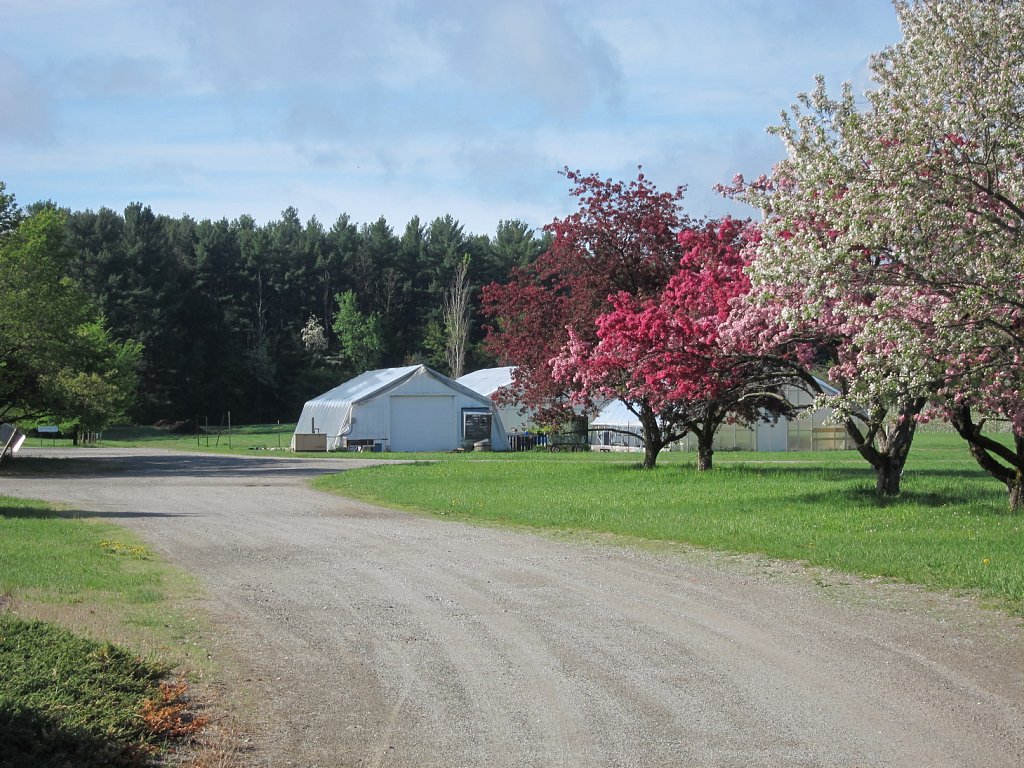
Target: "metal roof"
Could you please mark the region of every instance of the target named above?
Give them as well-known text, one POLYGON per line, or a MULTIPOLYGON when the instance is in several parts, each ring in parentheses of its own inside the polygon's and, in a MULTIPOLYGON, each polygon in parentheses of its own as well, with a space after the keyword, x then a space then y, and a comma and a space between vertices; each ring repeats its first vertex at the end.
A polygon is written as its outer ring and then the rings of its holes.
POLYGON ((511 384, 514 367, 507 366, 482 369, 464 375, 456 380, 460 384, 482 395, 489 397, 499 389, 511 384))

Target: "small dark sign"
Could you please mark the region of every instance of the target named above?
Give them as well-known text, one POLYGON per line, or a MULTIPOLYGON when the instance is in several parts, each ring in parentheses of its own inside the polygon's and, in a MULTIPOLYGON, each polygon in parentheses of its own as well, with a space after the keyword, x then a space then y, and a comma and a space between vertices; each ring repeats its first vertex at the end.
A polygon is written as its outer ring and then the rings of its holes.
POLYGON ((464 439, 474 441, 489 440, 491 436, 491 414, 483 412, 464 412, 463 416, 464 422, 464 439))

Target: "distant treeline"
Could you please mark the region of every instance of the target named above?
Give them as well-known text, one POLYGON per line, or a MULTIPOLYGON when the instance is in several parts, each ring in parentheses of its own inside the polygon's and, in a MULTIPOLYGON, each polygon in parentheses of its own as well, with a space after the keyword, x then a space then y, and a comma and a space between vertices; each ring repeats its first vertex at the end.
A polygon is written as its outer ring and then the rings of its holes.
MULTIPOLYGON (((106 208, 68 213, 68 225, 76 259, 72 276, 98 300, 114 339, 135 339, 144 345, 138 402, 131 416, 140 424, 162 419, 208 418, 214 424, 229 410, 237 423, 292 419, 305 400, 359 372, 338 353, 338 338, 332 329, 338 309, 337 295, 352 291, 360 312, 376 321, 383 344, 379 363, 390 366, 424 361, 445 372, 445 339, 441 312, 444 295, 467 256, 474 303, 478 287, 493 281, 504 282, 514 266, 532 262, 545 248, 545 240, 520 220, 501 221, 494 236, 468 234, 453 216, 440 217, 427 224, 414 217, 398 235, 383 217, 370 224, 357 224, 343 214, 328 228, 314 218, 303 222, 294 208, 285 209, 280 219, 260 226, 248 215, 216 221, 155 215, 147 205, 131 204, 122 214, 106 208), (300 333, 312 316, 325 329, 327 352, 310 351, 300 333)), ((492 363, 481 348, 482 328, 474 308, 467 352, 467 371, 492 363)))

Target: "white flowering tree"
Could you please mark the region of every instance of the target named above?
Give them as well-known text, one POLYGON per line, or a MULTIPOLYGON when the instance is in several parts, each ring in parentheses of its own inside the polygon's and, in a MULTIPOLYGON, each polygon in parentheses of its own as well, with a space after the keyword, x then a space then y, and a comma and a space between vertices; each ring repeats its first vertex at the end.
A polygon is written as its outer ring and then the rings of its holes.
POLYGON ((738 195, 765 210, 764 233, 753 275, 754 283, 770 293, 774 285, 800 297, 787 305, 787 322, 792 326, 828 315, 840 319, 860 352, 844 374, 849 377, 848 404, 875 402, 897 406, 901 398, 931 397, 967 441, 980 466, 1007 485, 1013 512, 1024 504, 1024 396, 1024 145, 1024 4, 1018 0, 897 0, 895 4, 904 40, 874 56, 871 65, 876 87, 859 102, 848 85, 833 99, 820 78, 814 92, 802 95, 773 131, 785 141, 787 156, 770 177, 739 188, 738 195), (987 419, 996 417, 1011 424, 1012 440, 995 439, 982 431, 987 419))
MULTIPOLYGON (((770 262, 767 258, 763 264, 755 260, 752 270, 761 280, 734 308, 722 331, 722 343, 735 354, 745 355, 789 374, 810 394, 817 396, 818 405, 830 407, 858 451, 876 472, 876 491, 881 495, 894 496, 899 494, 902 474, 919 419, 929 402, 928 388, 891 366, 901 363, 887 354, 894 329, 862 313, 845 311, 842 299, 817 297, 793 277, 786 283, 767 282, 765 271, 770 262), (833 390, 822 386, 816 374, 824 367, 833 390), (860 375, 867 368, 873 372, 871 378, 860 375)), ((755 243, 751 259, 759 260, 755 243)))

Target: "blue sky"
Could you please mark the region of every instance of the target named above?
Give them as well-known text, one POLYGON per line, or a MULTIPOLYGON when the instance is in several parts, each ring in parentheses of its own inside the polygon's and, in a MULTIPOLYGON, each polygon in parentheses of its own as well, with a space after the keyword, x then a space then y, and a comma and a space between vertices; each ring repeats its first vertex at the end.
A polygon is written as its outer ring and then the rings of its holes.
POLYGON ((890 0, 333 0, 291 0, 284 2, 161 0, 0 0, 0 177, 22 205, 46 198, 76 210, 143 202, 159 213, 218 219, 250 214, 260 223, 275 219, 289 205, 329 226, 343 213, 364 224, 383 215, 398 232, 414 214, 425 221, 450 213, 476 234, 492 234, 500 219, 520 218, 538 227, 573 209, 566 181, 557 171, 565 166, 614 178, 635 178, 637 165, 663 189, 687 185, 686 207, 692 215, 754 214, 720 198, 711 188, 739 172, 756 177, 782 156, 781 143, 764 132, 820 72, 833 87, 849 79, 860 93, 870 85, 866 68, 870 54, 900 38, 890 0))

